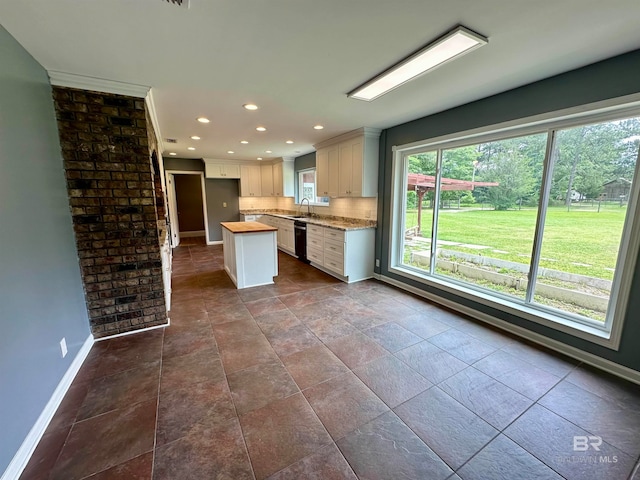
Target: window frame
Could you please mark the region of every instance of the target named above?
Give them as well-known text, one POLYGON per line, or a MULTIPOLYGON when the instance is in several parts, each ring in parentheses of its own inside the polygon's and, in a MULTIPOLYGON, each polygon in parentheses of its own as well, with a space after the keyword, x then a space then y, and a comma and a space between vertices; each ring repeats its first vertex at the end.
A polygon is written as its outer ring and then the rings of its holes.
MULTIPOLYGON (((525 301, 531 300, 529 294, 522 301, 497 293, 489 293, 453 279, 445 279, 433 275, 434 260, 427 272, 403 264, 403 227, 405 223, 405 201, 407 189, 408 157, 413 154, 437 151, 436 197, 433 203, 438 204, 442 150, 538 133, 548 133, 531 262, 531 274, 536 280, 550 191, 553 166, 549 159, 557 130, 589 124, 640 116, 640 93, 628 96, 582 106, 449 134, 403 145, 392 147, 392 164, 390 226, 388 233, 388 272, 438 289, 498 310, 548 327, 614 350, 618 350, 625 318, 640 245, 640 215, 637 211, 640 192, 640 151, 637 160, 622 233, 605 323, 591 321, 567 312, 561 315, 558 311, 540 304, 531 305, 525 301)), ((439 209, 435 209, 432 218, 432 235, 437 233, 437 213, 439 209)), ((530 293, 535 291, 535 281, 530 293)))
MULTIPOLYGON (((296 171, 296 185, 297 189, 296 194, 296 202, 293 204, 299 205, 303 198, 302 195, 302 174, 310 172, 314 172, 314 190, 317 194, 317 167, 311 167, 296 171)), ((319 202, 315 201, 308 203, 312 206, 329 207, 329 200, 326 202, 319 202)), ((315 198, 325 198, 323 197, 319 197, 315 194, 315 198)))

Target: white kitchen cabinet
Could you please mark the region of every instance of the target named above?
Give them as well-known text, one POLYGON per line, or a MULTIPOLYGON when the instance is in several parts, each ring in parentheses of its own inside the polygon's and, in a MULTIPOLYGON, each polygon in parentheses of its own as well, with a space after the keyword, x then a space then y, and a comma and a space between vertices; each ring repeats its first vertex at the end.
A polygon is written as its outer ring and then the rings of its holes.
POLYGON ((294 197, 294 185, 295 179, 294 168, 294 164, 292 160, 283 160, 272 164, 268 164, 261 165, 261 180, 262 196, 289 197, 294 197))
POLYGON ((294 221, 286 219, 280 218, 277 220, 278 224, 278 247, 286 253, 293 255, 295 255, 295 240, 294 221))
POLYGON ((374 264, 375 228, 345 231, 327 227, 323 227, 307 224, 307 257, 313 266, 322 270, 348 283, 373 277, 374 264))
POLYGON ((214 161, 210 161, 205 159, 205 178, 241 179, 241 169, 239 164, 218 163, 214 161))
POLYGON ((266 165, 261 165, 261 182, 262 196, 274 196, 273 166, 270 164, 266 165))
POLYGON ((379 139, 380 129, 363 128, 315 145, 317 150, 316 159, 317 178, 319 195, 335 197, 373 197, 377 196, 378 176, 379 139))
POLYGON ((281 197, 294 197, 294 192, 295 176, 293 159, 287 160, 283 158, 283 161, 275 163, 272 167, 274 195, 281 197))
POLYGON ((240 184, 240 194, 244 197, 255 196, 257 197, 262 196, 261 175, 261 167, 258 165, 244 165, 241 167, 240 184))
POLYGON ((318 150, 316 154, 316 177, 317 195, 325 197, 337 197, 339 193, 339 147, 335 145, 324 148, 318 150))
POLYGON ((363 167, 363 138, 358 138, 341 143, 340 145, 339 168, 339 196, 344 197, 362 197, 363 178, 364 174, 363 167))

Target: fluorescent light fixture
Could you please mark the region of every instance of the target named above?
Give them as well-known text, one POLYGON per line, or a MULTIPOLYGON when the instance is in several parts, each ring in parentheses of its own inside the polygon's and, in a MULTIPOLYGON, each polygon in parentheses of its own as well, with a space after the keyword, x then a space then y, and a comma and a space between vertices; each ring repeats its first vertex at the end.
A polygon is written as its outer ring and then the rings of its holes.
POLYGON ((190 137, 190 138, 194 140, 199 140, 202 138, 200 137, 195 135, 190 137))
POLYGON ((195 147, 188 147, 187 149, 191 151, 195 151, 196 150, 195 147))
POLYGON ((369 101, 373 100, 417 77, 449 61, 484 45, 489 41, 485 38, 462 26, 458 26, 447 34, 426 46, 347 94, 348 97, 369 101))
POLYGON ((262 126, 258 126, 257 128, 256 126, 256 130, 260 132, 262 132, 266 131, 266 128, 262 126))
POLYGON ((325 127, 321 125, 315 125, 313 128, 317 130, 321 130, 325 127))
POLYGON ((258 109, 258 106, 254 104, 248 103, 250 104, 244 104, 243 107, 248 110, 252 110, 253 111, 258 109))
POLYGON ((249 142, 245 140, 241 140, 240 143, 243 144, 248 144, 249 142))
POLYGON ((211 121, 208 118, 204 117, 198 117, 197 120, 198 122, 203 123, 208 123, 211 121))

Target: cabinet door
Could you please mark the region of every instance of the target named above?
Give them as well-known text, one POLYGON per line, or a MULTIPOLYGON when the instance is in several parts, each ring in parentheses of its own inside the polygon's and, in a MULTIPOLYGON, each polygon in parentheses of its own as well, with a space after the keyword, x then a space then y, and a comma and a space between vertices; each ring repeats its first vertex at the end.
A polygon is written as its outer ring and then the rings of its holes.
POLYGON ((283 187, 283 167, 282 163, 272 165, 273 182, 274 196, 284 196, 283 187))
POLYGON ((329 165, 328 148, 317 150, 316 157, 316 176, 317 196, 329 196, 329 165))
POLYGON ((339 180, 340 176, 339 163, 339 149, 336 145, 335 147, 329 147, 328 152, 328 170, 329 174, 328 183, 328 188, 329 196, 334 197, 339 196, 339 180))
POLYGON ((350 196, 352 179, 352 157, 351 146, 349 142, 345 143, 339 145, 339 175, 338 186, 339 184, 338 192, 339 196, 343 197, 350 196))
POLYGON ((241 178, 241 176, 240 165, 232 165, 224 164, 226 165, 222 165, 222 170, 223 178, 236 179, 241 178))
POLYGON ((362 196, 363 186, 363 142, 361 138, 350 142, 350 148, 349 148, 351 160, 351 183, 349 196, 356 197, 362 196))
POLYGON ((260 166, 242 166, 240 172, 241 173, 240 178, 241 196, 245 197, 252 196, 261 196, 261 175, 260 166))
POLYGON ((340 170, 339 189, 339 195, 345 197, 359 197, 362 195, 363 175, 363 143, 361 139, 352 139, 340 145, 339 172, 340 170))
POLYGON ((273 196, 274 194, 273 169, 271 165, 261 165, 261 184, 262 196, 273 196))
POLYGON ((221 165, 219 164, 205 163, 205 177, 208 178, 224 178, 223 173, 221 169, 221 165))

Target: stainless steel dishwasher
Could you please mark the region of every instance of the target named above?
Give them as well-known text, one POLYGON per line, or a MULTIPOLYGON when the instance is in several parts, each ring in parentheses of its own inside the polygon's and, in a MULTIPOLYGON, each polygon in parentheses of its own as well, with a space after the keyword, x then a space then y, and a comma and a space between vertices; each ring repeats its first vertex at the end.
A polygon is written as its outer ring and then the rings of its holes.
POLYGON ((307 258, 306 246, 307 240, 306 236, 307 228, 306 222, 296 220, 294 221, 295 243, 295 253, 299 260, 305 263, 311 263, 307 258))

